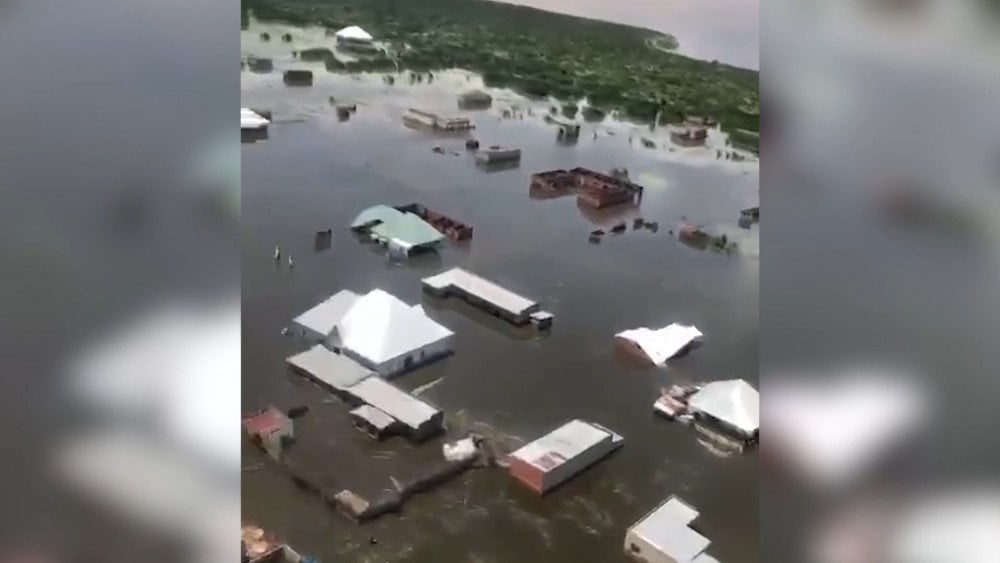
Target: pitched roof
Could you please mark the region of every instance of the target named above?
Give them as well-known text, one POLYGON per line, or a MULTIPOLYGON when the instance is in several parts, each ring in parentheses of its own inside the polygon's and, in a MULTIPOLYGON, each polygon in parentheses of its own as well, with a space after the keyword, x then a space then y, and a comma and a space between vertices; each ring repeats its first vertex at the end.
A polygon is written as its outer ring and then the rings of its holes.
POLYGON ((359 295, 348 290, 343 290, 296 317, 293 321, 298 325, 320 334, 328 336, 332 333, 335 327, 360 297, 359 295))
POLYGON ((341 29, 335 33, 334 37, 359 41, 370 41, 374 38, 370 34, 360 27, 356 25, 352 25, 341 29))
POLYGON ((376 205, 361 212, 351 223, 351 228, 357 230, 366 230, 381 241, 395 241, 406 248, 436 243, 444 240, 445 236, 428 223, 415 214, 401 211, 386 205, 376 205))
POLYGON ((747 433, 756 432, 759 428, 759 392, 745 381, 741 380, 728 380, 709 383, 691 397, 689 401, 689 406, 692 411, 699 411, 725 422, 747 433))
POLYGON ((666 327, 655 330, 644 327, 620 332, 615 336, 629 340, 637 344, 655 364, 660 365, 675 355, 694 340, 701 338, 703 334, 694 326, 687 326, 674 323, 666 327))
POLYGON ((412 307, 389 293, 376 289, 361 297, 353 304, 336 326, 336 335, 340 345, 373 362, 380 363, 390 360, 452 335, 451 331, 428 317, 419 305, 412 307))

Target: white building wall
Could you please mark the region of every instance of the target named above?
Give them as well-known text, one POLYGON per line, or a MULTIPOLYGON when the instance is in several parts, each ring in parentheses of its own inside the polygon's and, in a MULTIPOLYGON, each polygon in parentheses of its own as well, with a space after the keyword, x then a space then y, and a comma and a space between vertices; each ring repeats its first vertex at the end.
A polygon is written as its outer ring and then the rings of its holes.
POLYGON ((633 530, 631 528, 626 535, 623 548, 625 553, 635 560, 647 563, 678 563, 676 560, 661 551, 647 541, 633 530), (633 545, 638 548, 638 552, 632 549, 633 545))
POLYGON ((358 361, 384 378, 391 378, 402 374, 411 369, 421 365, 434 358, 438 358, 451 353, 453 337, 449 336, 438 341, 429 344, 405 354, 384 362, 376 364, 359 357, 358 361))
POLYGON ((608 436, 579 455, 566 461, 561 465, 546 473, 543 478, 543 490, 546 491, 557 486, 585 469, 610 453, 611 449, 611 438, 608 436))

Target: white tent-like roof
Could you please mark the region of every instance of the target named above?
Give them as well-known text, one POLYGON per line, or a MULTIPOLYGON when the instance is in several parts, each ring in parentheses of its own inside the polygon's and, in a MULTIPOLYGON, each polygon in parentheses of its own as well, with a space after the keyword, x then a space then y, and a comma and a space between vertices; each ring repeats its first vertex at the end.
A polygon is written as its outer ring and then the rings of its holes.
POLYGON ((267 126, 270 122, 269 120, 250 109, 246 108, 241 108, 241 130, 248 129, 259 129, 267 126))
POLYGON ((453 335, 451 331, 428 317, 419 305, 412 307, 389 293, 376 289, 361 297, 353 303, 336 326, 336 336, 341 346, 374 363, 383 363, 453 335))
POLYGON ((339 40, 344 40, 364 42, 369 42, 373 40, 373 37, 359 26, 354 25, 343 28, 335 33, 335 37, 339 40))
POLYGON ((745 381, 741 380, 728 380, 709 383, 691 397, 689 401, 689 408, 694 412, 701 412, 726 423, 748 434, 752 434, 759 430, 759 392, 745 381))
POLYGON ((654 364, 661 365, 669 359, 678 353, 693 341, 699 339, 704 335, 695 327, 674 323, 666 327, 656 330, 649 329, 644 327, 620 332, 616 336, 633 342, 641 348, 654 364))

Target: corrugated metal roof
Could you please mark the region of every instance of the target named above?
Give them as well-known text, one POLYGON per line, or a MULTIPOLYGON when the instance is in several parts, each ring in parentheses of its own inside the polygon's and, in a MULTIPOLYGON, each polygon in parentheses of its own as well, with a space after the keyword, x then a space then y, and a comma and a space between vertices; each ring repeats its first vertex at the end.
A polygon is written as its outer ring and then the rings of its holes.
POLYGON ((379 409, 370 405, 362 405, 350 411, 350 414, 362 418, 374 427, 383 430, 388 428, 396 423, 396 419, 379 409))
POLYGON ((360 27, 356 25, 352 25, 341 29, 335 33, 335 37, 345 39, 356 41, 370 41, 374 39, 370 34, 360 27))
POLYGON ((452 331, 430 319, 420 306, 412 307, 394 296, 376 288, 357 300, 337 325, 337 338, 340 345, 374 363, 382 363, 409 353, 453 335, 452 331))
POLYGON ((759 428, 759 393, 744 380, 728 380, 709 383, 691 397, 689 401, 689 406, 692 411, 699 411, 729 424, 749 434, 756 432, 759 428))
POLYGON ((258 129, 267 126, 270 122, 268 119, 248 108, 241 108, 241 129, 258 129))
POLYGON ((343 290, 334 295, 295 318, 294 323, 320 334, 329 336, 336 326, 361 296, 348 290, 343 290))
POLYGON ((695 326, 687 326, 674 323, 666 327, 655 330, 643 327, 619 332, 616 336, 636 343, 656 365, 661 365, 676 354, 693 341, 702 337, 702 333, 695 326))
POLYGON ((437 289, 442 289, 453 287, 484 300, 506 311, 519 315, 538 305, 538 303, 504 288, 491 281, 460 268, 453 268, 439 274, 423 279, 423 283, 437 289))
POLYGON ((439 410, 403 391, 391 384, 377 377, 373 377, 362 380, 347 391, 364 402, 407 425, 414 428, 418 427, 436 415, 439 410))
POLYGON ((401 211, 386 205, 376 205, 361 212, 351 223, 351 229, 366 229, 382 242, 393 241, 407 248, 437 243, 444 240, 445 236, 428 223, 415 214, 401 211))
POLYGON ((345 389, 372 375, 371 371, 344 355, 335 353, 321 345, 317 345, 310 349, 290 357, 286 361, 293 366, 307 372, 317 379, 337 389, 345 389))
POLYGON ((621 437, 606 429, 585 421, 575 419, 515 451, 510 455, 544 470, 548 471, 577 456, 604 440, 610 439, 614 441, 621 437))
POLYGON ((675 496, 671 496, 668 500, 652 511, 632 527, 630 531, 678 562, 691 562, 708 548, 711 542, 688 526, 698 515, 697 510, 675 496))

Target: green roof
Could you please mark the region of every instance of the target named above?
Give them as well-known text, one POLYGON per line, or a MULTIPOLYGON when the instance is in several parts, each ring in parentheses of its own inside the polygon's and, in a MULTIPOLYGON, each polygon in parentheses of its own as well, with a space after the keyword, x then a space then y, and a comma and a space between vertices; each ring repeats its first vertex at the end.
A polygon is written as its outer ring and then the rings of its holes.
POLYGON ((445 236, 415 214, 400 211, 390 206, 384 205, 376 205, 361 212, 351 223, 351 229, 367 231, 380 242, 395 240, 407 247, 413 247, 439 243, 445 236))

